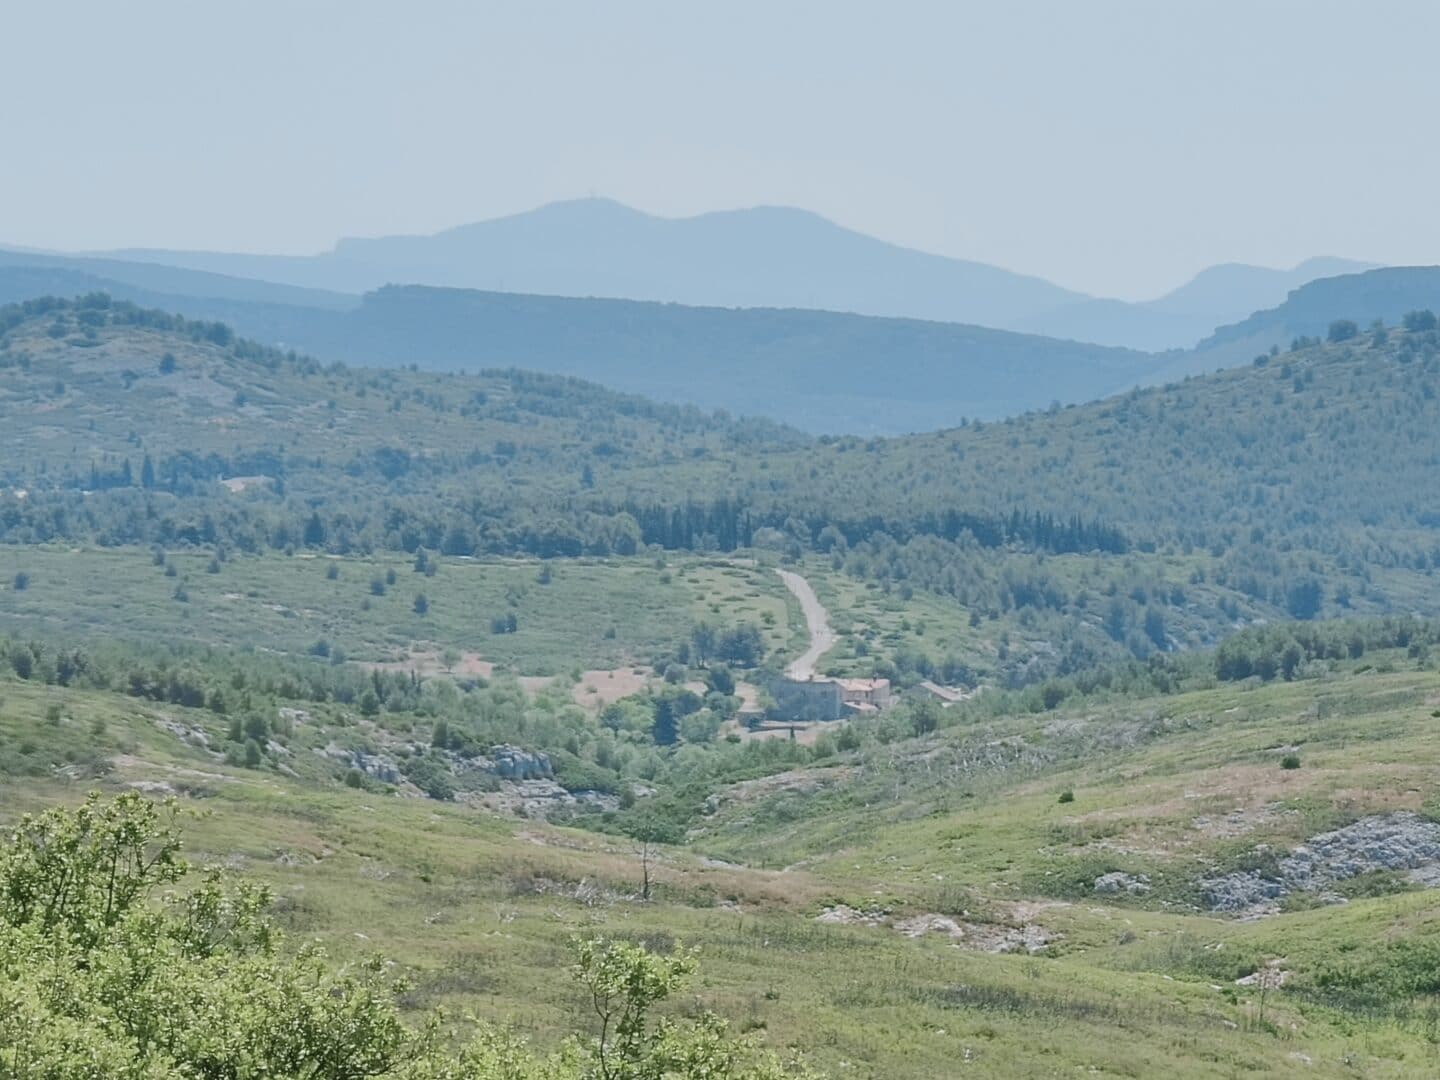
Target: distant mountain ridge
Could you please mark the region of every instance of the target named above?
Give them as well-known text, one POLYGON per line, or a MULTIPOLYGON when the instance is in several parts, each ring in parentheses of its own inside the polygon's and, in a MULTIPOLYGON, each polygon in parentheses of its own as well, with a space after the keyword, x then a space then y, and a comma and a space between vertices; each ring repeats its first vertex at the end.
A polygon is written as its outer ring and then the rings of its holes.
POLYGON ((909 249, 851 230, 806 210, 768 206, 712 212, 685 218, 660 218, 605 198, 552 203, 526 212, 421 235, 341 239, 332 250, 309 257, 129 249, 108 257, 337 292, 362 293, 390 284, 413 284, 527 294, 660 301, 707 307, 797 308, 969 324, 1151 351, 1189 347, 1218 327, 1280 302, 1289 290, 1320 276, 1366 270, 1373 264, 1326 258, 1308 260, 1287 271, 1235 264, 1213 267, 1164 297, 1139 303, 1096 298, 1026 275, 986 264, 909 249))
MULTIPOLYGON (((243 278, 221 273, 160 264, 91 256, 67 256, 0 248, 0 271, 8 274, 11 280, 19 280, 23 273, 50 275, 57 281, 71 280, 77 275, 91 279, 99 287, 118 285, 156 295, 201 296, 224 300, 283 304, 304 307, 341 310, 358 306, 358 298, 349 294, 293 286, 262 279, 243 278)), ((24 296, 10 296, 10 300, 28 298, 24 296)))
POLYGON ((1316 257, 1285 270, 1242 264, 1223 264, 1204 269, 1187 283, 1154 300, 1130 303, 1106 299, 1087 300, 1041 314, 1015 327, 1044 335, 1157 351, 1191 347, 1220 327, 1242 320, 1252 313, 1279 304, 1290 291, 1317 279, 1375 269, 1375 264, 1331 257, 1316 257))
POLYGON ((550 204, 529 212, 457 227, 433 235, 341 240, 332 251, 311 257, 234 256, 170 251, 125 251, 114 256, 314 287, 363 292, 389 284, 417 284, 546 295, 648 300, 720 307, 792 307, 992 325, 1010 322, 1028 313, 1083 299, 1083 295, 1035 278, 984 264, 910 250, 844 228, 805 210, 765 206, 675 219, 652 216, 610 200, 597 198, 550 204))
MULTIPOLYGON (((626 391, 782 420, 818 434, 900 434, 949 426, 963 418, 996 419, 1051 405, 1081 403, 1124 390, 1237 364, 1298 335, 1317 336, 1335 316, 1394 321, 1411 307, 1440 307, 1433 284, 1440 271, 1424 268, 1381 270, 1308 283, 1284 303, 1214 332, 1200 350, 1158 355, 968 325, 798 309, 722 308, 413 286, 392 286, 362 296, 152 263, 0 251, 0 302, 101 292, 148 307, 229 323, 245 336, 326 359, 389 366, 413 364, 435 370, 513 367, 580 376, 626 391)), ((1242 278, 1273 279, 1275 272, 1222 267, 1154 303, 1202 309, 1242 278)), ((1313 263, 1293 275, 1335 269, 1334 263, 1313 263)))

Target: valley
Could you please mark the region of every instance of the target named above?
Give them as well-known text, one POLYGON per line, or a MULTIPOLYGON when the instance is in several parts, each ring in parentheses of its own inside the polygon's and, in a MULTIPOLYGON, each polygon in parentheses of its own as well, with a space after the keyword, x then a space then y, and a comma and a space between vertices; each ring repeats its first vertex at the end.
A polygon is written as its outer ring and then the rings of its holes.
POLYGON ((237 339, 227 328, 95 298, 35 301, 0 311, 0 485, 0 814, 78 804, 89 790, 176 800, 193 861, 274 889, 273 926, 349 965, 381 956, 409 981, 395 1014, 413 1027, 442 1005, 464 1038, 495 1028, 530 1040, 527 1061, 594 1034, 584 998, 563 970, 575 938, 700 949, 701 974, 664 1016, 717 1015, 788 1062, 829 1076, 1048 1075, 1080 1069, 1119 1075, 1411 1076, 1432 1069, 1430 957, 1440 865, 1436 558, 1423 491, 1434 462, 1436 334, 1419 321, 1088 404, 902 438, 815 437, 777 423, 661 404, 568 379, 509 370, 467 375, 325 364, 237 339), (834 694, 839 720, 802 716, 785 696, 786 678, 834 694), (885 687, 879 706, 858 708, 851 687, 885 687))
POLYGON ((1433 212, 1439 6, 1330 3, 685 4, 73 3, 7 7, 5 169, 0 170, 0 1080, 1418 1080, 1440 1076, 1440 230, 1433 212))

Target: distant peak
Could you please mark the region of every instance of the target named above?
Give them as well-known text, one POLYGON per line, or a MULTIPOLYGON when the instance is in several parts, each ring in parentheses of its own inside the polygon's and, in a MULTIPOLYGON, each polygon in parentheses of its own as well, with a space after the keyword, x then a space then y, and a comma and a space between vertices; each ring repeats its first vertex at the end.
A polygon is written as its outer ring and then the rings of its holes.
POLYGON ((645 218, 654 216, 619 201, 605 196, 588 196, 566 200, 560 200, 544 204, 527 211, 504 216, 510 218, 518 218, 546 216, 599 215, 645 218))
POLYGON ((1383 264, 1334 256, 1316 256, 1307 259, 1296 265, 1294 272, 1317 276, 1331 276, 1354 273, 1380 268, 1383 264))
POLYGON ((755 206, 716 210, 696 215, 697 218, 709 218, 729 216, 737 216, 781 218, 819 222, 831 225, 836 223, 817 212, 794 206, 771 204, 760 204, 755 206))

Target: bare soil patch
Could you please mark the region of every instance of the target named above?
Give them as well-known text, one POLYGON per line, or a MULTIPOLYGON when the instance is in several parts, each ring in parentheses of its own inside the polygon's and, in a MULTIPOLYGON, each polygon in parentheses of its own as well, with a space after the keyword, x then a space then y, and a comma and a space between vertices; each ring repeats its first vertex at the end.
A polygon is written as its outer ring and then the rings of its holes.
POLYGON ((423 677, 446 674, 458 677, 489 678, 493 675, 495 665, 483 659, 476 652, 463 652, 453 668, 446 666, 441 651, 434 649, 412 649, 402 660, 356 663, 367 670, 413 672, 423 677))
POLYGON ((607 705, 643 692, 654 673, 648 667, 625 667, 625 668, 589 670, 582 672, 580 680, 572 689, 572 696, 576 703, 588 709, 598 710, 607 705))

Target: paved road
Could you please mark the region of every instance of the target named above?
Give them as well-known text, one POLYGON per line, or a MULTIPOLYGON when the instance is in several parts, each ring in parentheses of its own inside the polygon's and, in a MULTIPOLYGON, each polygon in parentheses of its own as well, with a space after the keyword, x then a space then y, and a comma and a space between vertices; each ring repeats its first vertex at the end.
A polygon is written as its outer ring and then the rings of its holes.
POLYGON ((836 642, 835 635, 829 624, 826 610, 820 603, 808 581, 803 576, 780 568, 777 572, 788 589, 796 597, 804 614, 811 643, 806 651, 786 668, 786 675, 793 679, 804 681, 814 677, 818 661, 836 642))

